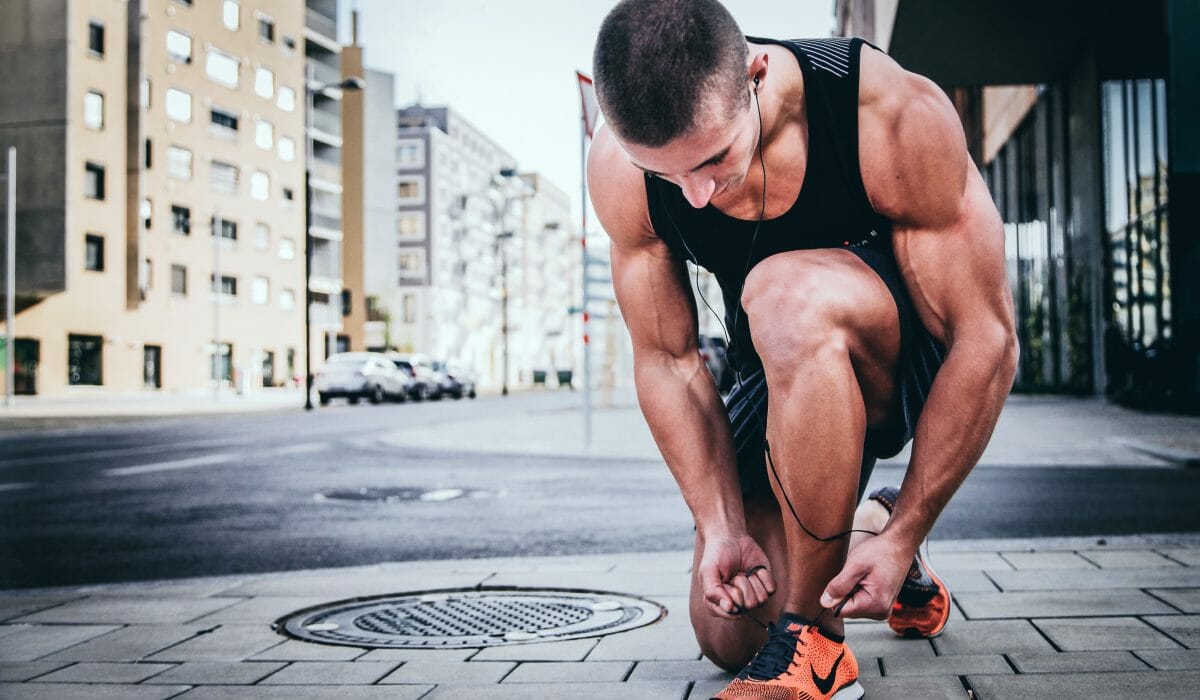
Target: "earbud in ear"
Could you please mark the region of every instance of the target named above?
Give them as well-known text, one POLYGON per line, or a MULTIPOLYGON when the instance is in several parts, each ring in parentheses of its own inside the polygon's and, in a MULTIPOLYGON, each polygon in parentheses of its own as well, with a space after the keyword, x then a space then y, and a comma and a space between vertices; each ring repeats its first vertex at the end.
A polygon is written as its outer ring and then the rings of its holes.
POLYGON ((760 78, 756 76, 754 79, 754 83, 756 87, 758 86, 760 82, 760 78))

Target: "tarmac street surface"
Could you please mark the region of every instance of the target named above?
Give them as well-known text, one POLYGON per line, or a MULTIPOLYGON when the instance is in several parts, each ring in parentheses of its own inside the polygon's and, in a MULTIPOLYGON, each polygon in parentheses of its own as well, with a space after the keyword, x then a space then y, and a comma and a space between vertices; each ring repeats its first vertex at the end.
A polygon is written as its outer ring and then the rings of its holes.
MULTIPOLYGON (((340 404, 306 413, 294 399, 169 402, 147 408, 133 401, 21 404, 0 415, 0 697, 421 697, 707 697, 729 678, 700 657, 687 622, 686 599, 692 530, 690 518, 630 396, 595 412, 594 444, 584 447, 578 393, 532 392, 468 401, 376 406, 340 404), (449 587, 499 585, 587 588, 644 596, 668 608, 667 618, 644 629, 592 639, 456 652, 384 652, 284 640, 269 628, 281 614, 323 601, 449 587)), ((945 636, 932 642, 893 639, 880 623, 855 622, 848 633, 870 698, 905 697, 1131 697, 1134 693, 1188 698, 1200 681, 1200 510, 1194 507, 1200 472, 1200 419, 1133 413, 1093 400, 1014 397, 990 447, 931 535, 931 559, 955 592, 954 618, 945 636)), ((871 485, 900 482, 905 454, 878 465, 871 485)))

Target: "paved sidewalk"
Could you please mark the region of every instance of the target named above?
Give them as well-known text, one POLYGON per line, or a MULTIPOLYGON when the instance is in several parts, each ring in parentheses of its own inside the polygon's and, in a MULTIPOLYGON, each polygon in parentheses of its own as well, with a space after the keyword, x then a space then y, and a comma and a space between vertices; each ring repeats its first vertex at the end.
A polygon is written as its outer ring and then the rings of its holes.
MULTIPOLYGON (((0 698, 74 699, 363 698, 416 699, 503 698, 708 698, 731 678, 701 657, 687 618, 689 552, 403 563, 353 568, 128 584, 0 592, 0 698), (637 595, 665 606, 668 615, 653 625, 600 638, 462 650, 370 650, 289 640, 272 630, 271 623, 286 614, 321 603, 364 596, 482 585, 579 588, 637 595)), ((933 641, 897 639, 881 622, 851 622, 846 635, 859 660, 867 698, 968 698, 1034 698, 1196 697, 1200 672, 1200 534, 1097 540, 934 542, 931 560, 955 593, 955 614, 944 635, 933 641)))

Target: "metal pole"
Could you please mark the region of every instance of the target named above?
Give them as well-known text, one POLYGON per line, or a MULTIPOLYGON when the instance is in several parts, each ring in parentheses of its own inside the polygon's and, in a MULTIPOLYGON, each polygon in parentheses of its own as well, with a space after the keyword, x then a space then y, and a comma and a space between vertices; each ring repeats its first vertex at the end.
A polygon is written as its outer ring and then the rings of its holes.
POLYGON ((502 235, 500 240, 502 290, 502 347, 503 357, 502 396, 508 396, 509 358, 508 331, 508 301, 507 262, 506 237, 502 235))
POLYGON ((223 347, 220 340, 220 308, 223 286, 220 273, 219 254, 222 222, 219 213, 214 209, 210 231, 213 238, 213 356, 212 364, 213 376, 213 400, 220 400, 221 365, 223 354, 223 347))
POLYGON ((312 270, 312 188, 311 181, 314 150, 312 142, 311 123, 314 101, 312 92, 313 68, 312 63, 307 63, 305 84, 306 108, 304 117, 305 127, 306 160, 305 167, 305 221, 304 242, 305 268, 303 297, 304 311, 305 382, 305 410, 310 412, 313 408, 312 397, 313 377, 311 369, 311 294, 310 290, 312 270))
POLYGON ((16 245, 15 241, 16 173, 16 148, 9 146, 7 153, 7 216, 6 239, 6 328, 5 351, 6 355, 5 372, 6 376, 5 405, 10 406, 13 400, 15 376, 15 334, 14 330, 16 285, 15 284, 15 263, 16 245))
POLYGON ((582 216, 581 237, 582 259, 582 315, 583 337, 583 357, 584 438, 585 446, 590 446, 592 442, 592 416, 590 342, 588 331, 589 313, 588 265, 589 261, 587 246, 587 214, 588 202, 586 172, 586 147, 587 129, 586 116, 581 116, 581 137, 580 142, 581 164, 581 185, 582 191, 581 208, 582 216))

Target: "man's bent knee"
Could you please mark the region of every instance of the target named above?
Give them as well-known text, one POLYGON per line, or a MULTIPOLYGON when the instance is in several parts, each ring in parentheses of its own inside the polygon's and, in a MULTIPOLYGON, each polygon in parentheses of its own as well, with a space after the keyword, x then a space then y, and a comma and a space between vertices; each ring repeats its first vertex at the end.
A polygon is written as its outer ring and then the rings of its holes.
POLYGON ((826 350, 846 355, 848 346, 846 322, 849 317, 844 296, 838 293, 836 282, 821 263, 810 265, 801 258, 781 254, 764 260, 750 272, 742 297, 755 347, 767 367, 787 371, 826 350))

